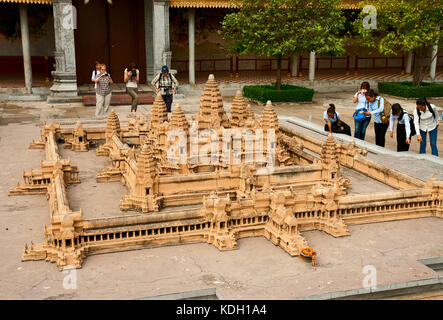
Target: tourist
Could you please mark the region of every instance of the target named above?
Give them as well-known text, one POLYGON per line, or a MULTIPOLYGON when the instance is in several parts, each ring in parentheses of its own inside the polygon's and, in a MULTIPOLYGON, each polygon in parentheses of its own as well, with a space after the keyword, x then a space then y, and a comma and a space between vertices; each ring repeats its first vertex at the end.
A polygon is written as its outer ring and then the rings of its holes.
POLYGON ((324 126, 325 131, 329 131, 329 133, 333 133, 331 132, 345 134, 351 136, 351 130, 349 126, 340 119, 340 115, 335 110, 335 106, 334 104, 330 104, 328 109, 324 112, 324 116, 323 116, 325 123, 325 128, 324 126))
POLYGON ((94 82, 94 89, 96 93, 97 83, 95 81, 100 74, 101 63, 97 61, 95 63, 95 70, 93 70, 91 78, 91 81, 94 82))
POLYGON ((382 123, 381 115, 384 111, 384 98, 375 93, 373 89, 371 89, 366 92, 367 106, 368 111, 362 113, 367 116, 374 115, 374 125, 375 137, 376 145, 383 147, 385 146, 385 137, 389 124, 390 123, 382 123))
POLYGON ((126 84, 126 92, 130 95, 132 99, 131 108, 131 112, 136 112, 137 108, 138 100, 138 92, 139 74, 140 76, 139 71, 136 66, 134 62, 130 63, 129 67, 124 70, 124 81, 126 84))
POLYGON ((95 117, 98 118, 104 116, 108 111, 111 99, 111 86, 109 85, 113 83, 113 81, 110 74, 106 70, 106 65, 102 64, 100 70, 100 74, 95 81, 97 85, 96 98, 96 108, 95 117))
POLYGON ((353 102, 357 104, 356 109, 354 115, 355 128, 354 137, 358 139, 365 140, 365 135, 367 127, 369 124, 372 116, 359 116, 360 113, 367 111, 366 106, 367 106, 366 93, 370 88, 370 84, 367 82, 363 82, 360 87, 360 89, 354 96, 353 102))
POLYGON ((167 112, 171 112, 171 107, 173 99, 173 94, 177 89, 179 84, 177 80, 169 71, 168 67, 166 65, 162 67, 160 74, 159 72, 152 81, 151 84, 153 88, 157 93, 160 92, 162 96, 167 108, 167 112))
POLYGON ((393 129, 395 120, 398 120, 397 128, 396 132, 397 138, 397 152, 409 151, 409 146, 410 146, 412 131, 411 133, 410 119, 409 115, 406 111, 402 109, 401 105, 397 103, 392 105, 390 119, 389 127, 390 133, 390 137, 393 138, 393 129))
POLYGON ((416 130, 419 130, 419 134, 417 135, 417 139, 420 143, 420 154, 426 154, 426 145, 427 133, 429 132, 430 143, 432 155, 438 156, 437 141, 438 126, 440 119, 438 111, 436 106, 429 103, 425 97, 417 99, 416 103, 417 107, 414 111, 414 122, 416 130))

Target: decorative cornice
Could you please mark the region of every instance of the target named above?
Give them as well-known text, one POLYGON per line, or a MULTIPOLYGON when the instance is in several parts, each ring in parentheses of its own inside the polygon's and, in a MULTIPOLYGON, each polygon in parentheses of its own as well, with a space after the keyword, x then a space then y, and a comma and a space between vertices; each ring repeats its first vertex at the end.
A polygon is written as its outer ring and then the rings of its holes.
POLYGON ((52 4, 52 0, 0 0, 0 4, 2 2, 19 3, 34 4, 52 4))

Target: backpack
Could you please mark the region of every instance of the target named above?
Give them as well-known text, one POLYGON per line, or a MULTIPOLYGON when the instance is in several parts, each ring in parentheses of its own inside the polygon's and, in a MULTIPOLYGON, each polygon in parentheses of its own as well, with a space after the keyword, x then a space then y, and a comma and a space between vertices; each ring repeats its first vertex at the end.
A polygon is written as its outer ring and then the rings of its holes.
POLYGON ((403 111, 403 112, 400 118, 399 117, 399 122, 403 117, 405 113, 407 113, 409 117, 409 121, 411 133, 410 136, 411 137, 415 136, 417 133, 414 123, 414 116, 408 113, 403 111))
MULTIPOLYGON (((390 122, 390 117, 392 104, 388 101, 385 98, 384 101, 384 108, 383 112, 380 113, 380 118, 382 123, 385 124, 389 124, 390 122)), ((381 96, 380 99, 378 101, 378 107, 380 106, 381 96)))

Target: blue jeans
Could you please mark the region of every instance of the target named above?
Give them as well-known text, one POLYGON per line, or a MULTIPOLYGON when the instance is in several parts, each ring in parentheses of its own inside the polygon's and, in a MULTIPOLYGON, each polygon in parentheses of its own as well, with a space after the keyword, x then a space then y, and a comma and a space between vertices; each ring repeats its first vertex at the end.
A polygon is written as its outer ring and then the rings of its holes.
MULTIPOLYGON (((438 126, 434 129, 435 130, 429 131, 431 150, 432 150, 432 155, 437 156, 438 156, 437 144, 437 140, 438 126)), ((422 142, 420 144, 420 154, 425 154, 426 152, 427 133, 421 130, 420 129, 420 134, 422 138, 422 142)))
POLYGON ((354 120, 355 124, 355 130, 354 137, 359 139, 364 140, 365 138, 365 136, 366 130, 370 122, 371 118, 369 117, 364 120, 365 121, 358 122, 354 120))

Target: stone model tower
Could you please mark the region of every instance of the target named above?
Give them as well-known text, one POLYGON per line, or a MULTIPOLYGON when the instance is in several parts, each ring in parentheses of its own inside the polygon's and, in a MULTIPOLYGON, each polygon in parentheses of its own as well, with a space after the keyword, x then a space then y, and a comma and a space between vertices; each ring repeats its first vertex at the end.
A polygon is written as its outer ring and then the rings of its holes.
POLYGON ((237 91, 231 107, 231 117, 230 122, 232 127, 243 127, 245 121, 248 117, 248 113, 246 108, 246 104, 245 100, 240 91, 237 91))
POLYGON ((217 129, 221 127, 228 128, 229 126, 229 121, 223 107, 223 103, 221 94, 216 81, 215 80, 214 75, 210 74, 208 78, 200 101, 200 110, 197 116, 197 120, 199 124, 199 129, 217 129))

